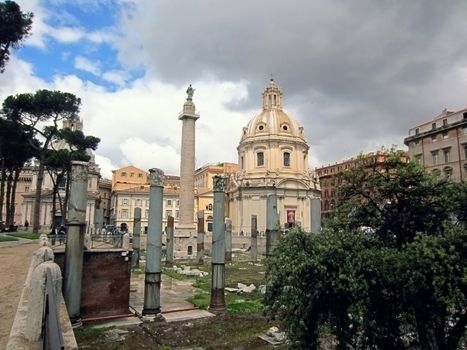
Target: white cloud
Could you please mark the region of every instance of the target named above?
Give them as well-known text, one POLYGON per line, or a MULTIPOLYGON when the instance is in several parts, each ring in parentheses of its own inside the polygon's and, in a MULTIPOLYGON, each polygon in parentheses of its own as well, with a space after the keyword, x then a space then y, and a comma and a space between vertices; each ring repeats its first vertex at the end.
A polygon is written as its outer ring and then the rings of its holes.
POLYGON ((98 164, 100 168, 101 176, 104 178, 111 179, 112 177, 112 170, 116 169, 117 167, 112 163, 111 159, 108 158, 104 156, 96 154, 95 156, 95 160, 97 164, 98 164))
POLYGON ((100 62, 98 61, 92 61, 82 56, 76 56, 74 61, 74 65, 77 69, 91 73, 97 76, 101 75, 100 74, 100 62))
POLYGON ((128 72, 121 70, 111 70, 113 71, 104 72, 106 73, 102 74, 102 78, 107 81, 111 82, 121 87, 123 87, 131 76, 128 72))
POLYGON ((82 28, 74 27, 50 27, 49 25, 48 29, 47 34, 58 41, 62 43, 73 43, 78 41, 84 38, 86 33, 82 28))

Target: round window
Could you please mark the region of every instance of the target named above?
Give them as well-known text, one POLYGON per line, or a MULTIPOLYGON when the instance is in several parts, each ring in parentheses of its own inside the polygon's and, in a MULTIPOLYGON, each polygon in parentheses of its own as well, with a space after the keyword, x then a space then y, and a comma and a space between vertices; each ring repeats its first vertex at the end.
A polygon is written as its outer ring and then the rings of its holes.
POLYGON ((260 131, 264 129, 264 126, 262 125, 261 124, 258 128, 260 131))
POLYGON ((287 125, 284 125, 283 128, 284 131, 287 131, 288 129, 287 125))

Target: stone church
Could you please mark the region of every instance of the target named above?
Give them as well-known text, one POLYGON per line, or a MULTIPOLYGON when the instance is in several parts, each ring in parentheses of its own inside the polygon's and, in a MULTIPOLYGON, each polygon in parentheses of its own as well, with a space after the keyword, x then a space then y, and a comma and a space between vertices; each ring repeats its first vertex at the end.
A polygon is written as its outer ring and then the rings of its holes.
POLYGON ((283 95, 280 87, 272 79, 262 93, 262 111, 253 117, 243 129, 240 142, 237 148, 240 171, 230 176, 228 191, 228 215, 232 222, 232 231, 240 236, 249 236, 251 232, 251 215, 257 215, 257 226, 260 236, 265 234, 266 226, 266 221, 267 197, 274 194, 277 199, 277 206, 278 220, 281 228, 285 229, 290 227, 299 226, 308 231, 316 231, 319 226, 320 204, 319 205, 320 192, 318 183, 309 167, 308 153, 310 148, 306 140, 304 128, 285 112, 283 108, 283 95))

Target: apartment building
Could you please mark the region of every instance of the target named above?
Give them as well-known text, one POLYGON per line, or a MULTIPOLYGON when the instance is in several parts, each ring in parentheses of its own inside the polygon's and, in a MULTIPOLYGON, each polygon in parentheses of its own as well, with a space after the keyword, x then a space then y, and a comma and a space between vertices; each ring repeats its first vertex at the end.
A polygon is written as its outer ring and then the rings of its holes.
POLYGON ((434 174, 457 182, 464 181, 467 179, 467 108, 454 112, 448 111, 445 109, 438 115, 432 119, 409 129, 409 136, 403 141, 408 147, 408 154, 411 160, 415 161, 423 165, 426 169, 434 174))

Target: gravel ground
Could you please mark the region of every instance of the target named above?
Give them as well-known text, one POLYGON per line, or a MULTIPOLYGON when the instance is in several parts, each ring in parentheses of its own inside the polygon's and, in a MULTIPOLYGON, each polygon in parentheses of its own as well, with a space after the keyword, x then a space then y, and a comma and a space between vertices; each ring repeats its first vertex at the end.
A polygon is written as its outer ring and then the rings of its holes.
POLYGON ((5 349, 8 341, 8 338, 22 291, 23 286, 31 260, 32 254, 38 247, 37 243, 30 242, 30 243, 12 246, 3 246, 0 244, 0 312, 0 349, 5 349))

